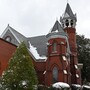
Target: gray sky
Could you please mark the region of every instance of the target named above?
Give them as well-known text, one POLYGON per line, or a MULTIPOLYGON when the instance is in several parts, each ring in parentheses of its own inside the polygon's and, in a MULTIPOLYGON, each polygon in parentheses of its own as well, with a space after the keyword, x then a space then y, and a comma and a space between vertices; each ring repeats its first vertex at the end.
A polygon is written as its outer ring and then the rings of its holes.
MULTIPOLYGON (((40 35, 44 35, 48 33, 53 26, 57 18, 59 20, 62 15, 64 12, 66 7, 67 1, 68 0, 0 0, 0 36, 3 31, 4 31, 8 24, 19 32, 26 36, 31 37, 40 35)), ((69 0, 69 3, 73 11, 73 12, 77 14, 77 24, 76 29, 77 27, 77 33, 85 35, 85 37, 90 38, 90 0, 69 0)))

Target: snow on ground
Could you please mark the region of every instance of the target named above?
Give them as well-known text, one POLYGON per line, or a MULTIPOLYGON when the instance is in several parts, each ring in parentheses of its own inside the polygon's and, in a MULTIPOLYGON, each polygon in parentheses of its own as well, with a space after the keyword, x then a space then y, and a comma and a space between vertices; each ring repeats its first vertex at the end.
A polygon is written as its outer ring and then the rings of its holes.
POLYGON ((60 82, 56 82, 58 83, 54 83, 52 86, 52 87, 59 88, 70 88, 70 86, 66 83, 60 82))
POLYGON ((31 45, 30 41, 29 43, 30 49, 29 50, 33 55, 36 59, 45 59, 46 61, 47 57, 45 56, 40 56, 37 51, 37 48, 31 45))

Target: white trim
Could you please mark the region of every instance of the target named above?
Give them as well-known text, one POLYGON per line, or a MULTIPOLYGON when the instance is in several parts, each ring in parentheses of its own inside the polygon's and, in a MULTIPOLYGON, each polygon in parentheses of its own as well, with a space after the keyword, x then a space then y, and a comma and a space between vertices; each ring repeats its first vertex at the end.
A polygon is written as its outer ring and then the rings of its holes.
POLYGON ((69 43, 68 38, 66 36, 67 48, 67 53, 71 54, 69 43))
POLYGON ((67 74, 67 70, 63 70, 64 74, 67 74))
POLYGON ((3 37, 8 30, 8 26, 7 26, 3 33, 2 33, 0 37, 3 38, 3 37))
POLYGON ((60 35, 52 35, 54 36, 50 36, 49 35, 48 40, 58 38, 62 38, 66 39, 66 36, 60 35))
POLYGON ((20 42, 20 41, 17 37, 13 32, 9 26, 7 26, 3 33, 2 33, 0 37, 3 38, 3 37, 8 30, 11 32, 18 42, 19 44, 20 42))
POLYGON ((76 74, 76 77, 79 78, 79 76, 80 75, 76 74))
POLYGON ((10 28, 10 30, 11 32, 18 42, 21 43, 19 39, 17 37, 12 31, 10 28))
POLYGON ((65 13, 64 16, 65 18, 70 17, 68 13, 65 13))
POLYGON ((46 74, 46 70, 42 73, 45 74, 46 74))
POLYGON ((74 65, 75 69, 78 69, 78 66, 76 65, 74 65))
POLYGON ((63 60, 66 61, 67 60, 65 56, 62 56, 63 60))

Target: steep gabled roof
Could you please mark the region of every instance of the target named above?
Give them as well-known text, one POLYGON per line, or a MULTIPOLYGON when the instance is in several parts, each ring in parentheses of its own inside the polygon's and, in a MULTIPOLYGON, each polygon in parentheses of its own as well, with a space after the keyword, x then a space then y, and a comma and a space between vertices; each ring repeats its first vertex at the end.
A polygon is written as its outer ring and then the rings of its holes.
POLYGON ((51 36, 57 36, 55 35, 60 36, 60 35, 63 36, 67 36, 67 34, 66 34, 61 26, 61 24, 57 21, 56 21, 53 27, 50 32, 46 35, 47 38, 51 36))
POLYGON ((3 38, 3 37, 9 29, 10 33, 11 32, 18 42, 19 43, 23 42, 23 40, 26 44, 27 46, 27 38, 25 36, 18 32, 10 26, 8 25, 4 32, 2 33, 1 38, 3 38))
POLYGON ((74 20, 77 21, 77 19, 76 14, 74 14, 69 4, 70 3, 67 3, 65 11, 63 15, 62 14, 62 18, 61 16, 60 19, 61 23, 63 19, 68 19, 69 18, 74 20))
POLYGON ((25 36, 18 32, 16 30, 9 26, 11 29, 13 33, 14 35, 15 33, 15 35, 19 40, 20 42, 24 42, 22 41, 27 42, 27 38, 25 36))
MULTIPOLYGON (((14 29, 8 25, 7 27, 1 36, 2 37, 5 35, 8 30, 12 33, 10 34, 14 34, 13 35, 18 42, 21 43, 23 40, 25 42, 30 52, 30 53, 34 59, 34 60, 39 61, 45 61, 47 57, 47 47, 48 37, 47 39, 46 35, 39 36, 33 37, 29 37, 31 38, 26 37, 20 33, 18 32, 14 29)), ((48 35, 48 36, 53 35, 51 36, 55 35, 59 36, 59 35, 63 36, 67 35, 66 34, 62 28, 59 22, 57 21, 56 21, 51 31, 48 35), (59 32, 56 32, 57 31, 59 32)))
POLYGON ((6 29, 4 31, 1 36, 2 39, 3 37, 6 33, 7 33, 8 29, 18 42, 19 43, 23 42, 23 40, 26 44, 29 50, 31 49, 29 48, 33 48, 33 49, 35 52, 33 54, 33 50, 32 53, 30 50, 30 52, 34 58, 35 59, 39 61, 45 61, 45 60, 47 57, 47 39, 45 35, 41 36, 32 37, 28 38, 23 35, 22 34, 18 32, 14 29, 8 25, 6 29), (34 54, 36 53, 37 53, 39 57, 36 57, 38 56, 34 54))
POLYGON ((59 22, 57 21, 56 21, 51 31, 52 32, 64 32, 64 31, 61 26, 59 22))
POLYGON ((65 14, 67 14, 71 17, 74 17, 73 11, 72 10, 69 4, 70 3, 67 3, 66 10, 65 9, 65 14))

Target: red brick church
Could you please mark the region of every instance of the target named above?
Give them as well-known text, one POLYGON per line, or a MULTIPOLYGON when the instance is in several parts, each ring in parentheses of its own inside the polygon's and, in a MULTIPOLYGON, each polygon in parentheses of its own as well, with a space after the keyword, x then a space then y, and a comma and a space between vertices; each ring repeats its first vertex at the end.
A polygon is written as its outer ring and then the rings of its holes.
MULTIPOLYGON (((37 72, 38 79, 40 84, 48 85, 48 86, 56 82, 64 82, 70 84, 81 84, 81 78, 80 69, 78 67, 77 49, 76 38, 76 28, 75 28, 77 20, 76 14, 74 14, 69 4, 68 2, 64 13, 63 16, 60 17, 60 21, 56 20, 56 21, 53 27, 50 32, 46 35, 39 36, 35 37, 26 37, 8 25, 4 32, 2 33, 1 38, 7 41, 7 43, 9 42, 13 44, 14 45, 18 46, 20 43, 24 41, 30 53, 30 55, 32 58, 36 72, 37 72)), ((2 73, 1 69, 0 72, 1 73, 2 73)))

